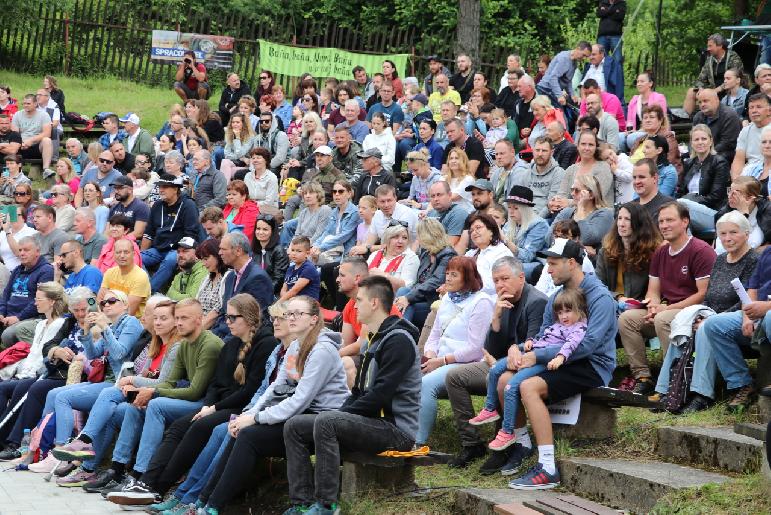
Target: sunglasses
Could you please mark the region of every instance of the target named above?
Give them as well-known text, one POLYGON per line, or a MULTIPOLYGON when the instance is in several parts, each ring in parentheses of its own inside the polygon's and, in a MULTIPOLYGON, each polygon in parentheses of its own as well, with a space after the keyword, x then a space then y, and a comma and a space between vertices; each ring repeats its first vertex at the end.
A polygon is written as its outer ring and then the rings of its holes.
POLYGON ((30 194, 26 192, 21 192, 17 191, 12 194, 16 197, 28 196, 30 194))
POLYGON ((388 224, 387 227, 395 227, 400 226, 405 228, 409 227, 408 223, 404 221, 392 219, 388 224))
POLYGON ((270 119, 261 119, 260 122, 260 124, 269 124, 273 121, 270 119))
POLYGON ((233 315, 227 314, 226 317, 227 321, 231 323, 233 323, 239 318, 243 318, 243 316, 239 314, 240 315, 233 315))
POLYGON ((265 76, 260 76, 260 80, 269 80, 270 78, 271 77, 265 76))
POLYGON ((257 216, 256 221, 262 221, 269 222, 274 220, 274 216, 269 214, 262 214, 257 216))
POLYGON ((147 161, 143 161, 135 160, 135 164, 138 165, 145 165, 150 163, 147 161))
POLYGON ((335 194, 342 194, 348 191, 349 190, 343 189, 334 189, 331 191, 335 194))
POLYGON ((66 194, 58 192, 53 192, 52 191, 51 196, 67 196, 66 194))
POLYGON ((102 163, 107 164, 111 164, 115 162, 112 160, 101 158, 99 158, 99 162, 102 163))
POLYGON ((107 305, 113 305, 120 301, 119 300, 119 299, 112 297, 114 298, 105 299, 100 302, 100 307, 104 307, 107 305))

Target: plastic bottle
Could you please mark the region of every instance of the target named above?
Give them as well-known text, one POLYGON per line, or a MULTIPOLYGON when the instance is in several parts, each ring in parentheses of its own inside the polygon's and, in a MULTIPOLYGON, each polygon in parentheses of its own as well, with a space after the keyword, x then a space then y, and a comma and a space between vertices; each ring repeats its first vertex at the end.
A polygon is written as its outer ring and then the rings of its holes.
POLYGON ((19 449, 19 450, 22 455, 29 452, 30 441, 31 441, 30 429, 25 429, 23 435, 19 449))

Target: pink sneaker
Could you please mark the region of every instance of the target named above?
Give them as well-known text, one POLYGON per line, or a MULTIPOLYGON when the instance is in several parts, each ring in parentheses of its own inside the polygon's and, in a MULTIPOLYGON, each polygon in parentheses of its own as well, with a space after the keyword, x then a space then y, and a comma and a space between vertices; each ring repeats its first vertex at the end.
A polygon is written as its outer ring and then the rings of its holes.
POLYGON ((59 462, 53 455, 50 451, 46 457, 46 458, 36 463, 31 464, 28 466, 28 470, 35 473, 41 473, 45 474, 50 473, 59 462))
POLYGON ((499 413, 495 410, 490 411, 485 408, 483 408, 481 412, 475 417, 469 420, 469 424, 476 426, 482 425, 494 422, 500 419, 499 413))
POLYGON ((491 450, 496 451, 501 451, 507 448, 512 445, 516 442, 515 435, 512 433, 508 433, 502 430, 500 430, 497 434, 494 440, 489 443, 488 446, 491 450))

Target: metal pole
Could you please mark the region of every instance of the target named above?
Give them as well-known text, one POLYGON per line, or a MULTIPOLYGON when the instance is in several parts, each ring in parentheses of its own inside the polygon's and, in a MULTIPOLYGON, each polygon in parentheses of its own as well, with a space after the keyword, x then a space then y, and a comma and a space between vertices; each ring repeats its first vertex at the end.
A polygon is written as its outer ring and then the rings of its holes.
POLYGON ((654 51, 654 63, 653 70, 656 77, 658 79, 659 52, 661 40, 660 34, 661 28, 662 13, 663 5, 663 0, 659 0, 658 11, 656 21, 656 45, 654 51))

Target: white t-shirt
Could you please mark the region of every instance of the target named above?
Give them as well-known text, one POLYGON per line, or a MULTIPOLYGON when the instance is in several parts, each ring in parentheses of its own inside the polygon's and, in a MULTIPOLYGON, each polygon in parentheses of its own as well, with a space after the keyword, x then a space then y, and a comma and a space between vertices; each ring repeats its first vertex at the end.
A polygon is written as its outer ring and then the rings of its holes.
POLYGON ((391 219, 406 222, 410 233, 411 240, 415 242, 416 236, 416 229, 418 221, 417 211, 403 204, 396 203, 392 217, 386 217, 381 210, 377 210, 372 220, 370 227, 370 233, 376 234, 378 238, 382 238, 383 234, 391 219))
POLYGON ((36 110, 30 117, 25 111, 21 110, 14 114, 12 121, 12 125, 18 128, 22 139, 27 139, 37 136, 42 133, 43 129, 46 124, 51 124, 51 119, 45 111, 36 110))
POLYGON ((756 164, 763 161, 761 149, 760 136, 763 128, 759 128, 753 123, 750 124, 743 128, 738 136, 736 149, 745 151, 745 158, 747 163, 745 168, 754 166, 756 164))
MULTIPOLYGON (((0 257, 5 265, 9 272, 12 272, 20 263, 19 259, 14 255, 8 243, 7 235, 4 231, 0 231, 0 257)), ((13 237, 17 243, 20 240, 25 237, 35 235, 37 232, 34 228, 24 225, 22 229, 13 234, 13 237)))

